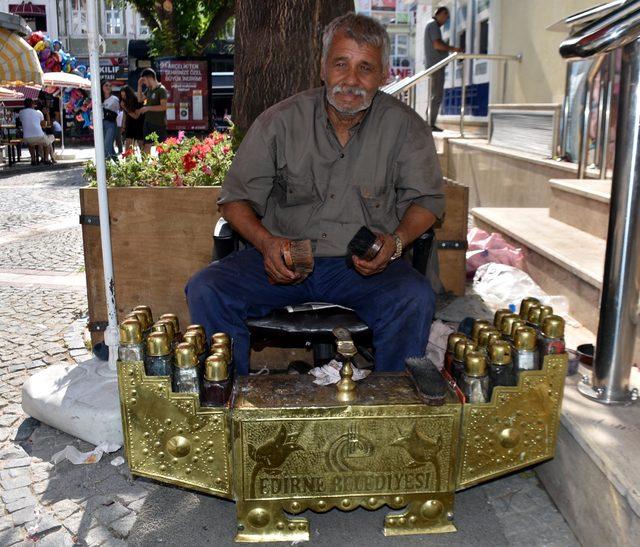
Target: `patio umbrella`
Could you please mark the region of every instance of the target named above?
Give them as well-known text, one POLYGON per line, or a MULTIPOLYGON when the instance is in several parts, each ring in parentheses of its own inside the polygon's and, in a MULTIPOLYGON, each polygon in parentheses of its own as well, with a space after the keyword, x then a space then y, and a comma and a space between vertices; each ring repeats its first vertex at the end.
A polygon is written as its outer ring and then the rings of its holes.
POLYGON ((16 33, 4 28, 0 28, 0 85, 4 86, 13 85, 35 84, 42 85, 43 72, 35 50, 23 39, 16 33))
MULTIPOLYGON (((91 89, 91 81, 88 79, 74 74, 62 72, 48 72, 43 74, 43 85, 46 87, 56 87, 61 89, 68 88, 91 89)), ((61 91, 59 100, 60 112, 60 120, 62 129, 61 140, 61 149, 64 153, 64 128, 63 105, 62 96, 63 98, 63 93, 61 91)))

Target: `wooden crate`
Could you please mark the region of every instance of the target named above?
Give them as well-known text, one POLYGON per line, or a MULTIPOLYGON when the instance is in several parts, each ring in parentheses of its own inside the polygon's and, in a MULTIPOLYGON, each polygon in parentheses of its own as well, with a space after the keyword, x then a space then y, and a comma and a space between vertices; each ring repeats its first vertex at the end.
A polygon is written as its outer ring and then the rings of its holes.
POLYGON ((445 214, 441 222, 435 227, 436 238, 440 245, 451 242, 459 242, 461 248, 455 249, 438 249, 438 256, 440 268, 440 278, 446 290, 450 291, 457 295, 464 295, 465 291, 466 271, 466 242, 468 227, 468 197, 469 191, 468 187, 450 180, 446 180, 445 190, 446 202, 445 214))
MULTIPOLYGON (((216 205, 219 189, 210 187, 184 188, 108 188, 110 214, 113 263, 118 319, 137 305, 144 304, 151 306, 154 316, 170 312, 178 314, 181 326, 189 324, 189 315, 184 294, 184 287, 190 276, 209 263, 212 256, 212 233, 219 216, 216 205)), ((98 227, 86 224, 82 226, 90 322, 107 321, 102 262, 100 231, 98 227)), ((81 215, 98 216, 97 189, 80 189, 81 215)), ((92 333, 93 344, 102 339, 102 333, 92 333)))
MULTIPOLYGON (((145 304, 151 306, 155 316, 168 312, 176 313, 182 325, 187 325, 190 320, 183 289, 190 276, 209 263, 212 255, 212 231, 219 217, 216 204, 219 189, 210 187, 192 188, 108 188, 116 299, 119 319, 136 305, 145 304)), ((98 226, 85 224, 82 226, 90 322, 103 322, 107 320, 102 263, 100 232, 98 226)), ((446 188, 447 204, 443 223, 435 230, 439 241, 465 241, 467 232, 468 188, 448 181, 446 188)), ((465 250, 439 250, 440 275, 446 289, 464 295, 465 275, 465 250)), ((88 216, 98 216, 97 190, 93 188, 80 189, 81 214, 88 216)), ((93 344, 102 339, 102 332, 93 332, 92 337, 93 344)))

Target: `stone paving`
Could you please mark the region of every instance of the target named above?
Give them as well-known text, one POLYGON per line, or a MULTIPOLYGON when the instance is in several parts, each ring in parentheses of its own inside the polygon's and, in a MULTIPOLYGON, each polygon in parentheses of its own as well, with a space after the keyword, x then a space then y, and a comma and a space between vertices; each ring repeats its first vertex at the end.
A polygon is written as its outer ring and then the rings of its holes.
MULTIPOLYGON (((80 169, 0 178, 0 547, 15 545, 61 546, 74 545, 231 545, 235 529, 234 503, 131 476, 126 464, 114 465, 122 450, 106 455, 96 464, 76 466, 65 460, 53 466, 52 456, 70 444, 85 452, 94 447, 24 415, 20 404, 22 383, 33 373, 55 363, 81 362, 89 357, 82 337, 86 318, 86 292, 83 286, 39 286, 38 277, 77 270, 82 263, 79 226, 71 228, 78 215, 77 188, 83 185, 80 169), (23 272, 19 285, 2 279, 2 271, 23 272), (43 268, 35 268, 30 257, 37 257, 43 268), (62 258, 54 256, 66 245, 62 258), (33 235, 46 227, 47 233, 33 235)), ((383 538, 381 531, 384 511, 357 510, 347 514, 333 511, 324 515, 309 514, 313 545, 494 545, 573 546, 577 541, 532 472, 524 472, 459 493, 456 499, 458 533, 429 537, 383 538)))

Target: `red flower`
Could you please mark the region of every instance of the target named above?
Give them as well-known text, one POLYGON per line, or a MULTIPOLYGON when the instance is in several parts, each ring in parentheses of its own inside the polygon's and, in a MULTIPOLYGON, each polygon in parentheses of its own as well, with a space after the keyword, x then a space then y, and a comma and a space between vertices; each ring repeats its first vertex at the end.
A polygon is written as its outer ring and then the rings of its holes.
POLYGON ((225 155, 229 153, 231 149, 231 148, 227 146, 224 146, 222 150, 223 154, 225 154, 225 155))
POLYGON ((133 148, 129 148, 123 152, 122 157, 125 158, 130 156, 134 154, 134 150, 133 148))
POLYGON ((211 175, 212 173, 211 167, 207 165, 203 165, 201 169, 202 169, 203 173, 207 175, 211 175))
POLYGON ((189 172, 197 166, 197 162, 191 154, 192 153, 187 153, 182 159, 183 166, 184 170, 188 173, 189 172))
POLYGON ((160 155, 167 151, 162 147, 164 146, 159 145, 155 147, 158 155, 160 155))
POLYGON ((176 145, 180 143, 179 142, 175 137, 168 137, 164 142, 165 145, 170 146, 176 145))
POLYGON ((183 187, 184 185, 182 176, 178 175, 175 175, 173 182, 175 187, 183 187))

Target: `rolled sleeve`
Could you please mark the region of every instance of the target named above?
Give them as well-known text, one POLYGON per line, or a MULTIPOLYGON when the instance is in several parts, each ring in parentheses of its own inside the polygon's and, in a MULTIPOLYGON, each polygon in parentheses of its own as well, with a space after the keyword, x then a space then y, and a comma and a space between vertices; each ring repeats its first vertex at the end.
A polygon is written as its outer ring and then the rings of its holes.
POLYGON ((268 197, 272 190, 274 178, 276 171, 274 147, 258 118, 253 124, 244 138, 235 156, 232 164, 223 184, 217 203, 222 204, 237 201, 245 201, 249 203, 258 216, 264 216, 268 197))
POLYGON ((411 204, 415 204, 433 213, 440 220, 444 212, 445 203, 443 179, 435 146, 431 132, 424 121, 415 114, 409 122, 405 139, 397 159, 395 183, 396 193, 396 205, 398 217, 401 218, 411 204))

